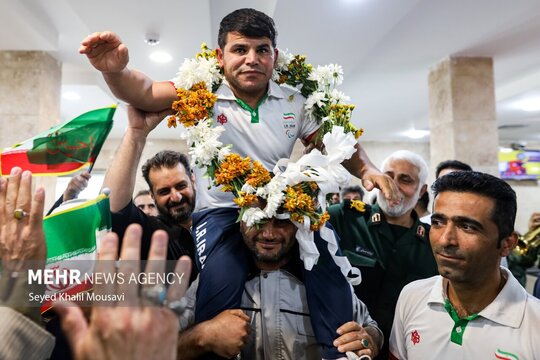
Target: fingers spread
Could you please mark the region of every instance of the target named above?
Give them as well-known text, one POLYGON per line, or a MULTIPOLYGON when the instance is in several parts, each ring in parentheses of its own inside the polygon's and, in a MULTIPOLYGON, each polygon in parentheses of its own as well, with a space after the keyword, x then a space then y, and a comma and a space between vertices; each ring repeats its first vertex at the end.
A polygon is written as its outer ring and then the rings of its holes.
POLYGON ((167 299, 169 302, 179 300, 183 297, 188 287, 191 273, 191 268, 192 264, 190 258, 187 256, 182 256, 177 262, 174 272, 178 275, 174 277, 174 281, 171 283, 169 287, 167 299))
MULTIPOLYGON (((98 260, 95 267, 95 274, 99 274, 103 277, 113 276, 116 272, 116 261, 118 258, 118 237, 115 233, 107 233, 101 241, 99 251, 98 260)), ((115 282, 104 281, 100 280, 101 281, 94 281, 94 292, 98 295, 115 294, 116 286, 115 282)))
POLYGON ((72 349, 77 348, 77 342, 84 338, 88 330, 88 324, 80 308, 73 303, 69 302, 56 302, 54 305, 54 310, 59 314, 63 331, 67 337, 72 349))
POLYGON ((140 272, 140 247, 142 232, 141 226, 137 224, 132 224, 127 227, 123 240, 120 258, 121 259, 118 271, 126 281, 118 285, 118 293, 125 295, 123 302, 123 305, 134 306, 138 304, 138 284, 128 280, 140 272))
POLYGON ((5 202, 5 213, 8 217, 13 215, 16 208, 16 206, 21 177, 21 169, 17 167, 13 167, 11 171, 10 176, 8 179, 5 202))

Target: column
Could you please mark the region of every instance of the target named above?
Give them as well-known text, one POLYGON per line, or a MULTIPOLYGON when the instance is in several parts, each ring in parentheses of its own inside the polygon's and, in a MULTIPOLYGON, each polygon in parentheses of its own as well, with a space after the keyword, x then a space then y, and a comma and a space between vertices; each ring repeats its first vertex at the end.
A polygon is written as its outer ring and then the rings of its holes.
POLYGON ((432 173, 439 162, 450 159, 460 160, 468 164, 475 170, 498 175, 498 136, 496 118, 493 65, 492 58, 476 57, 450 57, 437 64, 429 73, 429 111, 431 132, 430 145, 430 153, 432 173))
MULTIPOLYGON (((46 52, 38 51, 0 51, 0 147, 5 148, 27 139, 51 127, 60 121, 61 64, 46 52)), ((48 209, 54 202, 56 177, 36 177, 33 182, 45 186, 46 194, 46 201, 45 208, 48 209)))

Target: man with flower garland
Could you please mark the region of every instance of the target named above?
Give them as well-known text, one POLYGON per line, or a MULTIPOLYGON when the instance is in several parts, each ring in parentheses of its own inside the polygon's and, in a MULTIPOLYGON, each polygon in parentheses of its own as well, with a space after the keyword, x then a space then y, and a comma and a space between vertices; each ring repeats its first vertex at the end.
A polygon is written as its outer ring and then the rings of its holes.
MULTIPOLYGON (((307 306, 303 272, 303 265, 300 260, 298 243, 295 238, 295 234, 298 230, 290 220, 272 218, 259 227, 248 227, 245 222, 240 223, 243 241, 254 261, 250 265, 250 275, 245 285, 240 309, 226 310, 214 318, 194 325, 194 311, 197 288, 197 282, 193 283, 186 295, 187 307, 180 320, 182 331, 179 337, 180 359, 194 359, 210 351, 229 358, 239 354, 241 359, 321 359, 320 350, 313 336, 313 330, 309 320, 312 315, 307 306)), ((382 345, 383 336, 375 321, 370 317, 367 307, 357 298, 353 296, 353 320, 339 327, 336 332, 339 337, 334 341, 340 351, 359 356, 365 355, 375 357, 382 345)), ((318 261, 333 261, 328 253, 321 250, 321 257, 318 261)))
MULTIPOLYGON (((278 55, 275 42, 276 32, 272 18, 254 9, 241 9, 229 14, 222 20, 218 37, 219 47, 216 51, 219 64, 222 68, 225 79, 216 92, 217 100, 213 112, 216 125, 225 128, 219 141, 232 144, 235 152, 259 160, 266 169, 273 169, 279 159, 290 157, 296 139, 301 139, 307 145, 314 141, 319 127, 316 121, 305 116, 304 105, 305 99, 298 91, 280 86, 270 80, 278 55)), ((215 187, 203 192, 209 183, 204 176, 204 170, 196 169, 197 187, 199 191, 197 204, 199 212, 193 219, 193 230, 198 253, 198 265, 202 268, 199 292, 210 296, 198 296, 196 322, 212 318, 225 308, 237 308, 243 291, 242 286, 230 286, 231 282, 242 284, 245 279, 236 277, 244 272, 246 264, 238 264, 238 258, 246 257, 235 221, 238 215, 238 208, 232 203, 232 197, 215 187)), ((169 82, 154 82, 143 74, 127 68, 128 56, 127 49, 117 36, 110 32, 92 34, 83 41, 79 52, 87 55, 93 66, 101 71, 110 88, 117 97, 145 111, 159 111, 171 108, 172 102, 178 99, 175 87, 169 82)), ((396 201, 397 191, 391 179, 377 171, 358 143, 355 155, 344 164, 353 175, 363 179, 366 188, 379 187, 388 199, 396 201)), ((332 345, 335 334, 336 324, 342 324, 351 318, 346 306, 332 306, 336 309, 344 309, 344 314, 333 314, 331 321, 318 311, 320 318, 313 323, 318 340, 324 345, 323 357, 336 358, 341 356, 332 345)), ((322 308, 325 301, 336 301, 329 297, 325 297, 314 288, 307 286, 308 298, 322 308)), ((345 279, 337 278, 328 285, 345 298, 348 285, 345 279)), ((338 277, 342 277, 337 265, 326 270, 338 277)), ((317 272, 305 272, 308 277, 317 272)), ((337 295, 331 298, 341 298, 337 295)))

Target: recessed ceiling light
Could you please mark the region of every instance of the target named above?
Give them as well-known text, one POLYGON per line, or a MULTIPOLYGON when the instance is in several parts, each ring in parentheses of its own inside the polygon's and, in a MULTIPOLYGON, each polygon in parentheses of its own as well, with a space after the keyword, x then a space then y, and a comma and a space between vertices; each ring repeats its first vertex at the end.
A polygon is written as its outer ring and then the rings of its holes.
POLYGON ((62 98, 68 100, 72 101, 79 100, 80 100, 81 97, 80 96, 78 93, 71 91, 67 91, 62 93, 62 98))
POLYGON ((517 108, 521 109, 521 110, 529 112, 540 111, 540 97, 533 97, 525 99, 519 101, 515 104, 517 108))
POLYGON ((171 61, 172 60, 172 56, 168 53, 163 51, 157 51, 150 54, 150 59, 155 62, 160 63, 166 63, 171 61))
POLYGON ((408 131, 407 131, 403 134, 406 134, 404 135, 412 139, 419 139, 429 135, 430 131, 426 130, 420 130, 412 129, 408 131))

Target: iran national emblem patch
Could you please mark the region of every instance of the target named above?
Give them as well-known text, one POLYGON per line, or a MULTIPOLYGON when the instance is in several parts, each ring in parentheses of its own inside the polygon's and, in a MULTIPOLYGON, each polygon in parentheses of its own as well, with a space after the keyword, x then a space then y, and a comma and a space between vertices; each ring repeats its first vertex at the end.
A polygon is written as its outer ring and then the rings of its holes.
POLYGON ((217 116, 217 122, 221 124, 222 125, 224 125, 228 121, 226 116, 223 113, 217 116))

